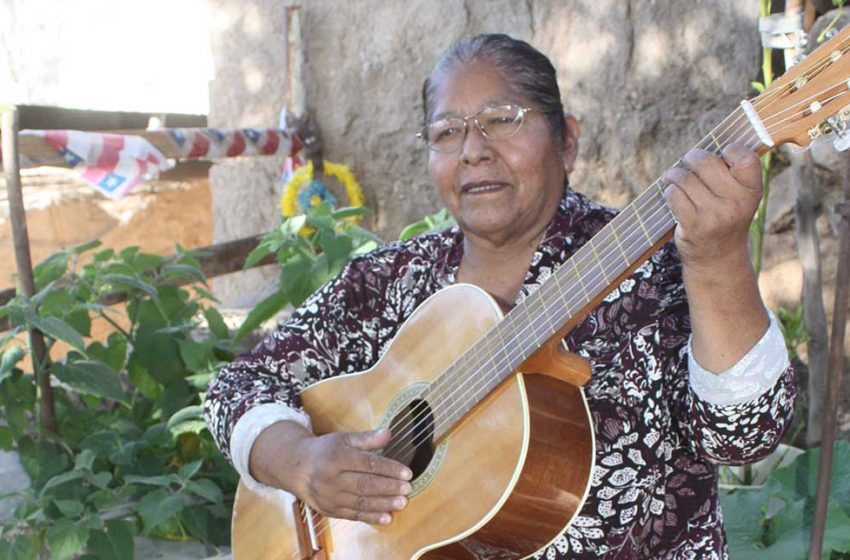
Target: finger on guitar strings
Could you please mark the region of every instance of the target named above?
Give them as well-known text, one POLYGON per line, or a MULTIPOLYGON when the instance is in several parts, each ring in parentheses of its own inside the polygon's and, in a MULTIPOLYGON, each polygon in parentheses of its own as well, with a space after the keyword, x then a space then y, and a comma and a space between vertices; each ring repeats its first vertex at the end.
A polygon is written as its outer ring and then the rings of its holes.
POLYGON ((734 198, 738 189, 740 188, 723 158, 705 150, 693 149, 686 154, 682 160, 685 169, 692 173, 705 187, 708 193, 721 199, 734 198))
POLYGON ((411 486, 409 482, 403 481, 398 479, 356 472, 348 471, 341 473, 338 477, 338 487, 344 491, 357 495, 368 497, 389 497, 402 498, 411 492, 411 486))
POLYGON ((732 143, 724 148, 721 155, 728 166, 731 174, 740 185, 749 191, 754 195, 761 197, 763 191, 761 162, 754 150, 740 143, 732 143))
POLYGON ((344 470, 349 471, 360 472, 405 481, 409 481, 412 477, 412 471, 405 465, 397 461, 381 456, 369 451, 355 451, 352 457, 352 464, 344 470))
POLYGON ((692 223, 697 219, 698 207, 693 190, 689 188, 692 182, 698 181, 692 173, 683 168, 675 167, 665 171, 661 178, 663 195, 673 214, 680 223, 692 223))

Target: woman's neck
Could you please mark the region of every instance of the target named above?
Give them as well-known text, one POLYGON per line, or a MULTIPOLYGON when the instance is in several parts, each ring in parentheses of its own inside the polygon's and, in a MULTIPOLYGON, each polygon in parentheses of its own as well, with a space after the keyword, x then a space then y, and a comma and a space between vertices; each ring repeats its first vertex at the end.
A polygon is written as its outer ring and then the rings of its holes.
POLYGON ((500 244, 485 242, 473 236, 464 236, 464 250, 457 276, 457 281, 476 285, 493 295, 502 305, 506 304, 513 305, 522 285, 533 256, 545 232, 545 228, 513 241, 500 244))

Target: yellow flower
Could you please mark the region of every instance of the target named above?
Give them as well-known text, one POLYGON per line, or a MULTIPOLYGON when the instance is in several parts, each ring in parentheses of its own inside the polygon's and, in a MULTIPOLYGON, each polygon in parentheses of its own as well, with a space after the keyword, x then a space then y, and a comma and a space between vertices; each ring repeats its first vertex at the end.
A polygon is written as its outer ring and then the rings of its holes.
MULTIPOLYGON (((312 161, 308 161, 307 164, 295 171, 285 186, 280 202, 281 213, 285 218, 298 214, 297 201, 298 194, 303 187, 313 181, 314 169, 312 161)), ((324 160, 324 174, 335 178, 342 184, 345 189, 349 207, 362 207, 364 200, 364 196, 362 190, 355 177, 348 166, 324 160)), ((321 201, 315 196, 310 199, 310 204, 317 204, 321 201)), ((360 216, 348 218, 354 223, 360 220, 360 216)))

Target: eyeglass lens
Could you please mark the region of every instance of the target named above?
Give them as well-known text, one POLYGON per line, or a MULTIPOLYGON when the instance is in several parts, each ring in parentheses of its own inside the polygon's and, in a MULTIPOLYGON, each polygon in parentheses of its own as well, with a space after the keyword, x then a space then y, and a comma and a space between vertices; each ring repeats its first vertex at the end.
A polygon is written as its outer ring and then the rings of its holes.
POLYGON ((458 117, 448 117, 435 121, 426 127, 426 138, 429 148, 439 151, 449 152, 457 150, 463 142, 466 133, 468 119, 475 121, 483 135, 489 139, 501 139, 509 137, 517 131, 523 120, 523 109, 516 105, 501 105, 499 106, 489 106, 484 108, 476 114, 466 118, 458 117))

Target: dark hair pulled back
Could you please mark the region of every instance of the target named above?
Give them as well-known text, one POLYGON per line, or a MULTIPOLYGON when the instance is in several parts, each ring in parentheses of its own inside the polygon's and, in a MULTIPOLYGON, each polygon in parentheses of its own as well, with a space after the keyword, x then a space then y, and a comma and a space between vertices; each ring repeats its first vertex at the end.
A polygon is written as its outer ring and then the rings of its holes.
POLYGON ((526 42, 503 34, 480 34, 460 42, 443 53, 429 76, 423 84, 422 93, 424 112, 424 124, 429 124, 433 113, 434 97, 441 73, 455 65, 468 63, 474 60, 483 60, 493 65, 516 91, 530 102, 544 114, 553 138, 563 148, 567 133, 562 102, 555 68, 546 56, 526 42))

